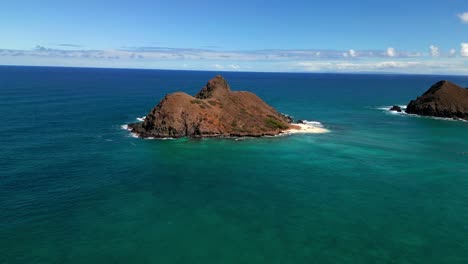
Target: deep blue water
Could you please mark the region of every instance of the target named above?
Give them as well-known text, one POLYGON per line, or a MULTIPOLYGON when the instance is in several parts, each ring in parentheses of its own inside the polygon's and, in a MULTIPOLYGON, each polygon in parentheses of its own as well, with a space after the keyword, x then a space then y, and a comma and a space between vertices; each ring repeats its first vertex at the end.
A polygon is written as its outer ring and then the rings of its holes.
POLYGON ((280 111, 301 119, 320 121, 332 132, 325 134, 303 135, 235 141, 229 139, 181 140, 145 140, 133 138, 120 126, 145 115, 165 94, 182 90, 194 95, 216 72, 26 67, 0 67, 0 229, 0 263, 468 263, 468 123, 392 114, 377 108, 396 104, 403 105, 422 93, 438 80, 447 79, 468 88, 468 77, 454 76, 364 75, 285 73, 222 73, 234 90, 251 90, 280 111))

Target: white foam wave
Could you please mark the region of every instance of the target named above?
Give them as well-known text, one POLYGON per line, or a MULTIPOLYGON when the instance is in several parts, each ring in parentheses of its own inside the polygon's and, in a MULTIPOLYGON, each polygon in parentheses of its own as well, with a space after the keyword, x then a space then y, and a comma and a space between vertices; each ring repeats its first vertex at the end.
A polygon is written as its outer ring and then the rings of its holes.
MULTIPOLYGON (((392 105, 390 106, 378 106, 373 109, 388 111, 392 111, 390 109, 394 106, 392 105)), ((403 111, 406 110, 407 106, 405 105, 396 105, 399 106, 403 111)))
POLYGON ((457 121, 468 122, 467 120, 450 118, 439 117, 427 116, 423 116, 415 114, 410 114, 405 112, 406 108, 407 108, 406 105, 399 105, 399 107, 403 110, 400 112, 389 110, 393 107, 391 106, 380 106, 373 109, 375 109, 384 111, 389 114, 396 115, 401 115, 415 117, 433 119, 437 120, 452 121, 457 121))
POLYGON ((133 130, 126 124, 122 125, 121 124, 121 129, 128 131, 130 131, 130 135, 130 136, 135 138, 139 138, 139 135, 136 133, 131 132, 133 130))
POLYGON ((283 131, 283 134, 313 134, 326 133, 331 132, 323 126, 323 124, 317 121, 311 121, 303 120, 302 123, 292 123, 292 128, 283 131))
POLYGON ((148 140, 172 140, 175 138, 169 137, 159 138, 151 137, 147 137, 143 139, 148 140))
POLYGON ((323 128, 324 127, 322 123, 317 121, 314 121, 302 120, 303 123, 309 126, 318 127, 323 128))
POLYGON ((138 117, 135 119, 141 122, 145 121, 146 117, 147 116, 142 116, 144 117, 138 117))
POLYGON ((398 115, 409 115, 405 112, 406 108, 406 105, 398 105, 401 109, 402 110, 401 112, 390 110, 393 106, 380 106, 373 108, 375 109, 383 111, 389 114, 398 115))

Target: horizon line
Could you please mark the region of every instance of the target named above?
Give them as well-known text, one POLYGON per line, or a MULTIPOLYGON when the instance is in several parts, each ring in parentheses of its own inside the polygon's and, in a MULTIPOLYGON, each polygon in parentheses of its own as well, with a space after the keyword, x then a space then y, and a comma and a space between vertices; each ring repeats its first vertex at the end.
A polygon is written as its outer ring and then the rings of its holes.
POLYGON ((456 77, 463 76, 467 76, 464 74, 456 74, 454 73, 450 74, 432 73, 414 73, 392 72, 365 71, 357 72, 347 72, 345 71, 341 72, 323 71, 325 72, 313 71, 254 71, 232 70, 224 70, 226 69, 218 70, 208 70, 186 69, 157 68, 121 67, 80 66, 72 66, 42 65, 24 65, 16 64, 12 65, 0 64, 0 67, 4 67, 45 68, 55 68, 78 69, 87 69, 120 70, 136 70, 159 71, 168 71, 203 72, 208 72, 231 73, 263 73, 286 74, 317 74, 350 75, 394 75, 417 76, 452 76, 456 77))

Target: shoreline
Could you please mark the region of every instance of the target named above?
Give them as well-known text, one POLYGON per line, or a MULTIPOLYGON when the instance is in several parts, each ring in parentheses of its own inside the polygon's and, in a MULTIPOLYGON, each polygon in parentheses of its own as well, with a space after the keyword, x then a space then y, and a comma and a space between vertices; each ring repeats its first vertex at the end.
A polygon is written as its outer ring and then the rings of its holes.
POLYGON ((290 124, 290 128, 283 131, 282 132, 282 133, 287 134, 318 134, 329 133, 330 131, 322 126, 321 123, 317 122, 307 122, 302 124, 298 123, 292 123, 290 124))
POLYGON ((393 115, 397 115, 404 116, 421 118, 428 119, 443 121, 464 122, 468 122, 468 121, 467 119, 450 117, 441 117, 437 116, 423 115, 411 113, 407 113, 406 110, 406 106, 404 105, 397 105, 401 107, 402 111, 403 112, 399 112, 391 110, 389 109, 393 106, 385 106, 371 107, 374 109, 382 111, 385 113, 393 115))
MULTIPOLYGON (((233 134, 225 135, 221 134, 213 135, 202 135, 198 137, 187 137, 190 138, 202 139, 205 138, 225 138, 229 139, 250 138, 259 138, 276 137, 292 135, 297 134, 319 134, 328 133, 331 131, 323 127, 324 126, 319 122, 311 122, 305 121, 305 123, 291 123, 288 129, 282 130, 275 134, 251 135, 233 134)), ((152 140, 157 139, 162 140, 175 139, 179 139, 172 137, 146 137, 142 136, 138 133, 134 132, 131 126, 133 124, 125 124, 120 126, 120 128, 129 132, 131 137, 136 138, 152 140)), ((137 120, 141 121, 141 118, 137 118, 137 120)), ((183 136, 179 138, 184 138, 183 136)))

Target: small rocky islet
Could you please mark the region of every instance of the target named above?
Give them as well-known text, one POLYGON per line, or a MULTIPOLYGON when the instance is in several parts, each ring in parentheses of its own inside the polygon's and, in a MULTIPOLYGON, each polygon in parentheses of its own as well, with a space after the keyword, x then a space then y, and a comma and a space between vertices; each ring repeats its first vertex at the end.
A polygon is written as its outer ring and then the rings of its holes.
MULTIPOLYGON (((445 118, 468 120, 468 88, 464 88, 446 80, 442 80, 431 86, 425 93, 413 100, 411 100, 404 111, 408 114, 414 114, 422 116, 445 118)), ((402 108, 398 106, 392 106, 389 110, 391 111, 402 112, 402 108)))
MULTIPOLYGON (((304 121, 300 120, 294 124, 292 118, 277 111, 253 93, 245 91, 232 91, 227 81, 222 76, 217 75, 206 84, 196 95, 192 96, 183 92, 178 92, 166 95, 146 116, 142 122, 129 124, 128 128, 133 133, 143 138, 218 137, 255 137, 280 135, 288 131, 301 131, 304 121)), ((468 88, 463 88, 449 81, 443 80, 434 84, 423 94, 415 99, 410 101, 406 108, 395 105, 388 110, 392 111, 434 117, 468 120, 468 88)), ((314 128, 321 131, 314 131, 320 133, 327 132, 326 129, 314 128)))
POLYGON ((253 93, 245 91, 232 91, 227 81, 222 76, 218 75, 212 79, 194 96, 182 92, 178 92, 166 95, 146 116, 143 122, 129 124, 128 129, 142 138, 164 138, 169 137, 173 138, 188 137, 257 137, 278 135, 289 129, 298 128, 292 122, 292 118, 277 111, 253 93))

